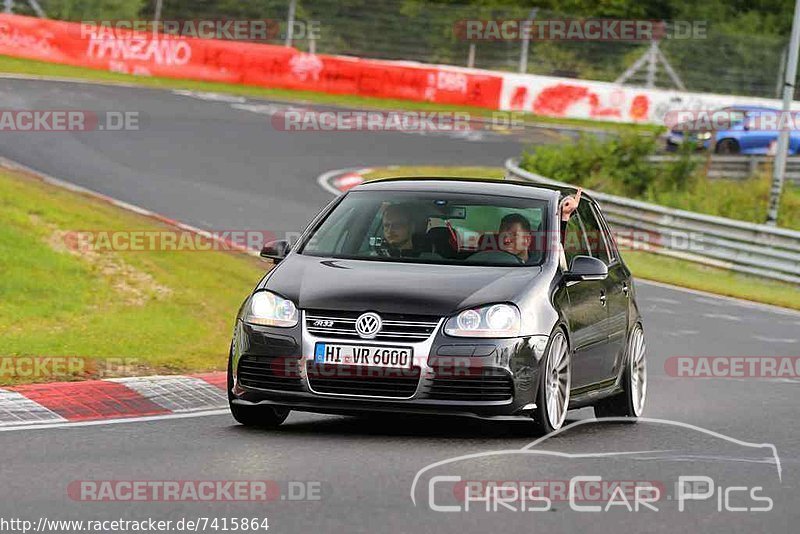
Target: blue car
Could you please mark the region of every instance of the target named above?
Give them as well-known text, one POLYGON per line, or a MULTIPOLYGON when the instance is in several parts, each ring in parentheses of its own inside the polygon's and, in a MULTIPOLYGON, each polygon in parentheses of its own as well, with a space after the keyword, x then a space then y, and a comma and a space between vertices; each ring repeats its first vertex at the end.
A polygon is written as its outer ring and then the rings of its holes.
MULTIPOLYGON (((713 136, 715 141, 714 152, 720 154, 766 155, 773 153, 780 129, 773 127, 765 129, 764 125, 774 123, 781 112, 779 109, 757 106, 732 106, 717 110, 730 118, 726 125, 714 131, 706 129, 698 129, 692 125, 678 124, 671 129, 666 138, 666 150, 675 152, 684 142, 693 141, 697 143, 698 149, 709 149, 713 136), (771 121, 763 120, 768 114, 771 121)), ((791 129, 790 133, 789 154, 794 155, 800 153, 800 129, 791 129)), ((793 123, 800 124, 799 116, 795 116, 793 123)))

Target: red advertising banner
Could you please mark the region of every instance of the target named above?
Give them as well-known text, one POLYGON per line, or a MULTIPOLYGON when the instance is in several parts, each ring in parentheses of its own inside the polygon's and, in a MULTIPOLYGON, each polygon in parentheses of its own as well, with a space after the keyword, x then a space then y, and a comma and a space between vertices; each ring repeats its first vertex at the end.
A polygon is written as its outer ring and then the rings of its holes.
POLYGON ((157 76, 306 90, 462 105, 498 109, 503 81, 502 76, 480 71, 402 62, 307 54, 290 47, 236 41, 169 36, 131 31, 121 35, 117 32, 88 31, 83 24, 4 14, 0 16, 0 54, 5 55, 145 76, 157 76))

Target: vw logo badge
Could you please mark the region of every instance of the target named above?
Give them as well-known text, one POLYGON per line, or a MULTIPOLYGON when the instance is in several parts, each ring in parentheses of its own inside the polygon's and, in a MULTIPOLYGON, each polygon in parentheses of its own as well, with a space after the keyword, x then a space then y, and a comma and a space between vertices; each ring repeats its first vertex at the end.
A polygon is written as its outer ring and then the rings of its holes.
POLYGON ((368 339, 374 338, 382 328, 382 322, 381 317, 376 313, 370 311, 359 316, 355 324, 356 331, 361 338, 368 339))

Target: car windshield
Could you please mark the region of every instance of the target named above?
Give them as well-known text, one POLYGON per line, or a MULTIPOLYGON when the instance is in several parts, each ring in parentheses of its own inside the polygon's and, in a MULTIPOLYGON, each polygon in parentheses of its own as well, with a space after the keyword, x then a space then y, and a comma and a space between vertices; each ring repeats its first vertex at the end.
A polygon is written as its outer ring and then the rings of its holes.
POLYGON ((546 246, 542 245, 545 234, 547 201, 538 199, 451 193, 362 191, 349 193, 314 230, 300 250, 301 254, 325 257, 411 263, 454 264, 497 266, 521 266, 540 265, 544 260, 546 246))

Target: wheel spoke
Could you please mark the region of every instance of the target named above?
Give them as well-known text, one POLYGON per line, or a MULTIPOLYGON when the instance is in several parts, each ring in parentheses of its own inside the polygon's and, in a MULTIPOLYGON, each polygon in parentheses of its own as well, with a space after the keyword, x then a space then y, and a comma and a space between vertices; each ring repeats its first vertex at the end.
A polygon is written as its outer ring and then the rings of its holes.
POLYGON ((544 382, 547 413, 547 417, 551 427, 555 429, 560 428, 564 421, 568 407, 569 397, 570 372, 569 365, 569 352, 563 334, 557 333, 552 341, 544 367, 546 374, 544 382))
POLYGON ((646 351, 643 333, 638 324, 631 337, 630 352, 630 387, 631 399, 633 403, 634 415, 639 416, 643 410, 646 394, 646 351))

